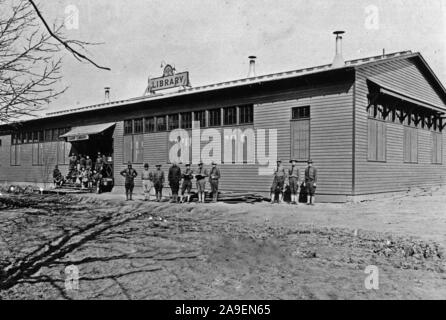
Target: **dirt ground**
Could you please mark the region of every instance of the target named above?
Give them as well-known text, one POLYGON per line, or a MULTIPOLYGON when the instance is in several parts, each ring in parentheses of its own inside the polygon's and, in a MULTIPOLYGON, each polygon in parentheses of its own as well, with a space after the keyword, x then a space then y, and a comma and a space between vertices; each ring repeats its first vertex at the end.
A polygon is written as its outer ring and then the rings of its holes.
POLYGON ((0 196, 0 299, 446 299, 446 188, 431 190, 417 190, 403 194, 384 196, 379 200, 351 204, 281 205, 265 203, 247 204, 188 204, 182 205, 137 201, 125 202, 120 195, 104 195, 80 196, 35 195, 0 196), (365 270, 368 265, 377 266, 379 273, 379 290, 367 289, 364 282, 367 276, 365 270), (79 271, 79 288, 75 291, 66 286, 66 266, 76 266, 79 271))

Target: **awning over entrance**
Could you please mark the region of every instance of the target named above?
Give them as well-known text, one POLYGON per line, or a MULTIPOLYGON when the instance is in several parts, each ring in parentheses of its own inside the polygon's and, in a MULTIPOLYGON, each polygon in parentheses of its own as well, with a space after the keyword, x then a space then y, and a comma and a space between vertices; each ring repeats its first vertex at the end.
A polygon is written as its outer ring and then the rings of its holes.
POLYGON ((379 88, 379 93, 389 96, 421 106, 429 109, 434 110, 442 114, 444 114, 446 110, 445 110, 444 106, 434 104, 416 97, 412 96, 401 91, 387 84, 385 85, 376 80, 377 79, 369 78, 367 79, 379 88))
POLYGON ((75 127, 71 130, 63 135, 60 136, 60 138, 66 138, 68 142, 87 140, 89 139, 91 135, 99 134, 110 128, 116 124, 114 121, 113 123, 109 123, 93 125, 75 127))

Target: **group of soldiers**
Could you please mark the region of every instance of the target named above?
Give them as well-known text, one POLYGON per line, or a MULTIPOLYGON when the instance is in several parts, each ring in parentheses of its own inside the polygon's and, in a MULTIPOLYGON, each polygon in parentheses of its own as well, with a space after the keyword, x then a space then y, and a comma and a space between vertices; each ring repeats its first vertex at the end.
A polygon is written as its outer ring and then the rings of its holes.
MULTIPOLYGON (((187 163, 185 171, 182 172, 179 166, 174 162, 169 169, 167 177, 171 191, 171 202, 176 203, 190 202, 192 184, 192 180, 196 178, 196 185, 198 196, 198 203, 205 203, 205 190, 207 179, 210 183, 213 202, 217 202, 218 196, 218 190, 219 180, 221 176, 217 163, 213 162, 210 170, 203 168, 203 162, 199 162, 198 167, 195 173, 191 168, 191 164, 187 163), (179 195, 180 187, 181 183, 181 195, 179 195)), ((160 163, 156 165, 156 170, 152 171, 149 170, 149 164, 146 163, 141 176, 145 199, 151 201, 150 196, 153 188, 155 191, 155 201, 160 202, 162 199, 162 192, 165 180, 165 174, 160 163)), ((132 200, 132 195, 134 187, 134 181, 138 174, 132 165, 129 161, 127 168, 120 173, 125 179, 126 200, 132 200)))
MULTIPOLYGON (((300 185, 299 170, 297 167, 298 160, 290 159, 291 169, 285 169, 282 164, 281 160, 277 160, 277 165, 273 175, 273 182, 271 188, 271 203, 274 203, 276 195, 278 195, 278 203, 283 203, 283 196, 287 186, 289 187, 291 196, 291 204, 297 204, 299 201, 299 183, 300 185)), ((302 186, 305 190, 307 195, 307 205, 314 205, 315 201, 315 193, 317 185, 317 169, 313 166, 313 162, 311 159, 307 161, 308 166, 305 170, 304 177, 304 181, 302 182, 302 186)))
POLYGON ((94 162, 88 155, 77 154, 79 155, 71 154, 69 160, 69 168, 67 176, 64 178, 57 165, 55 167, 53 171, 53 179, 55 187, 61 187, 67 181, 80 186, 83 188, 92 188, 103 176, 107 175, 105 168, 108 163, 106 155, 101 154, 99 151, 94 162))
MULTIPOLYGON (((211 187, 212 202, 217 202, 218 198, 218 193, 219 181, 221 177, 220 169, 217 167, 217 163, 213 162, 210 170, 203 168, 203 162, 198 162, 198 168, 195 172, 191 169, 191 165, 187 162, 185 171, 182 172, 179 166, 175 163, 169 168, 167 178, 171 191, 171 202, 177 203, 190 202, 192 184, 192 180, 196 178, 196 185, 199 203, 205 203, 205 186, 208 179, 211 187), (181 180, 181 195, 179 195, 181 180)), ((276 202, 276 194, 278 203, 283 203, 283 195, 288 185, 291 195, 291 204, 297 204, 299 201, 299 182, 300 184, 299 170, 297 167, 297 160, 291 160, 291 169, 285 169, 282 164, 281 160, 278 160, 273 175, 273 182, 271 188, 271 203, 276 202)), ((162 199, 162 192, 165 181, 165 174, 160 163, 156 165, 156 170, 150 172, 148 163, 146 163, 141 176, 145 199, 151 201, 150 196, 153 188, 155 191, 155 201, 160 202, 162 199)), ((313 161, 310 159, 306 168, 302 185, 307 194, 307 205, 314 205, 315 199, 315 193, 317 185, 317 170, 313 165, 313 161)), ((138 175, 131 162, 129 162, 127 168, 121 171, 121 175, 125 178, 125 184, 126 200, 132 200, 135 179, 138 175)))

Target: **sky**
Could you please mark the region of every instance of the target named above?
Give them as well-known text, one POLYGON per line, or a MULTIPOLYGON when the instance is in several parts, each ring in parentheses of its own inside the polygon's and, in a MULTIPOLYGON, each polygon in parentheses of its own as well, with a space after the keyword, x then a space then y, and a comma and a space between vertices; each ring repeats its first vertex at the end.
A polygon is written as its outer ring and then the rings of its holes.
POLYGON ((385 49, 386 53, 408 50, 421 52, 441 81, 446 85, 446 1, 442 0, 207 0, 51 0, 45 1, 39 0, 39 7, 47 20, 66 21, 65 35, 69 38, 102 43, 89 48, 88 55, 98 64, 110 67, 112 71, 103 71, 85 63, 80 63, 68 53, 64 53, 63 68, 63 79, 59 85, 69 87, 65 94, 49 104, 45 112, 62 110, 104 102, 104 87, 111 87, 111 100, 119 100, 141 96, 147 86, 148 76, 157 77, 162 75, 161 62, 175 65, 177 72, 189 71, 192 86, 197 86, 247 77, 249 55, 257 55, 256 71, 257 75, 267 74, 332 63, 335 50, 335 39, 332 32, 336 30, 344 30, 343 55, 346 60, 378 55, 385 49), (71 15, 78 11, 78 24, 71 15))

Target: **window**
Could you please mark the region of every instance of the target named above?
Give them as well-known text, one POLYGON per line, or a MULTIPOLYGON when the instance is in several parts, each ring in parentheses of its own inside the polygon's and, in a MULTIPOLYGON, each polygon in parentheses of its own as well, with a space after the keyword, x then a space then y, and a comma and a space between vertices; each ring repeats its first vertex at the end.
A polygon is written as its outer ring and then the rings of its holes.
POLYGON ((435 164, 442 164, 442 133, 433 132, 431 133, 432 137, 432 163, 435 164))
POLYGON ((10 165, 13 166, 20 166, 20 150, 21 146, 19 145, 13 145, 11 146, 10 161, 10 165))
POLYGON ((146 133, 150 133, 155 131, 155 121, 154 117, 149 117, 151 118, 145 118, 145 131, 146 133))
POLYGON ((24 144, 26 139, 26 133, 24 132, 20 133, 19 134, 19 144, 24 144))
POLYGON ((124 123, 124 134, 132 134, 133 132, 133 120, 125 120, 124 123))
POLYGON ((310 106, 304 106, 300 107, 296 107, 292 108, 292 120, 307 119, 311 118, 310 117, 310 106))
POLYGON ((169 130, 179 129, 179 114, 173 114, 168 116, 168 124, 169 130))
POLYGON ((52 133, 50 129, 46 129, 44 132, 44 141, 47 142, 52 140, 52 133))
POLYGON ((417 163, 418 161, 418 132, 416 128, 406 127, 404 127, 404 139, 403 143, 404 161, 406 163, 417 163))
POLYGON ((25 143, 32 143, 33 141, 32 132, 27 132, 26 135, 25 143))
POLYGON ((124 142, 123 140, 124 145, 123 147, 124 155, 123 153, 124 163, 130 162, 129 161, 133 163, 142 163, 143 161, 143 149, 144 151, 143 143, 144 137, 141 133, 137 135, 128 135, 124 136, 124 142))
POLYGON ((206 127, 206 111, 195 111, 194 114, 194 121, 198 121, 200 123, 200 127, 206 127))
POLYGON ((38 141, 40 142, 44 142, 44 131, 42 130, 38 132, 38 141))
POLYGON ((223 109, 224 126, 225 125, 233 125, 237 124, 237 107, 227 107, 223 109))
POLYGON ((157 129, 157 131, 166 131, 167 127, 166 126, 166 116, 159 116, 161 117, 156 117, 157 129))
POLYGON ((220 126, 221 124, 221 109, 211 109, 213 110, 209 110, 209 126, 220 126))
POLYGON ((2 140, 0 138, 0 148, 2 145, 2 140))
POLYGON ((185 129, 189 129, 192 128, 192 113, 190 112, 186 112, 188 113, 181 113, 181 128, 185 129))
POLYGON ((52 141, 58 141, 59 133, 59 129, 52 129, 52 141))
POLYGON ((244 106, 240 106, 239 108, 240 112, 239 123, 242 124, 249 124, 254 122, 253 119, 253 105, 248 105, 244 106))
POLYGON ((386 122, 381 121, 369 118, 368 121, 368 160, 371 161, 382 161, 382 162, 386 161, 386 122))
POLYGON ((133 132, 134 134, 138 134, 143 132, 143 119, 141 118, 139 119, 135 119, 133 125, 133 132))

